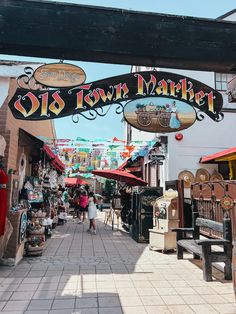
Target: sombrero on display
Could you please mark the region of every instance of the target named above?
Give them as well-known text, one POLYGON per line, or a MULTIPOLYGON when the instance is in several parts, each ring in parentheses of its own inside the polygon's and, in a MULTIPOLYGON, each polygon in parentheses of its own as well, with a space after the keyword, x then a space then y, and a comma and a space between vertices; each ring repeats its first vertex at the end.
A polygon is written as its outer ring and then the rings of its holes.
POLYGON ((209 181, 210 177, 210 176, 209 172, 205 169, 201 168, 197 170, 195 176, 195 182, 202 182, 209 181))
POLYGON ((218 172, 216 171, 214 171, 212 175, 210 177, 210 181, 220 181, 224 180, 223 176, 218 172))
POLYGON ((178 180, 183 180, 184 182, 184 187, 186 188, 190 188, 192 182, 193 184, 194 180, 194 176, 191 171, 185 170, 183 171, 181 171, 178 176, 178 180))

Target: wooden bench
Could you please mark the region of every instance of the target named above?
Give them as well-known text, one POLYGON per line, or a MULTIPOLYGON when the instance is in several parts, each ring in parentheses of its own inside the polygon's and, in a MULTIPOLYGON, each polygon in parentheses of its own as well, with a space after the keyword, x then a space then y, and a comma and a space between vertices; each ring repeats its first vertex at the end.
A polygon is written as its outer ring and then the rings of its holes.
POLYGON ((193 212, 193 216, 192 220, 193 224, 193 228, 178 228, 171 230, 176 232, 177 248, 177 259, 183 259, 183 255, 184 249, 193 254, 193 258, 197 259, 201 258, 203 263, 203 277, 205 281, 212 281, 212 263, 217 262, 225 262, 224 273, 225 279, 230 280, 232 279, 232 241, 231 222, 230 218, 224 218, 222 223, 216 222, 208 219, 200 218, 198 212, 193 212), (223 239, 199 239, 200 235, 200 227, 207 228, 219 232, 223 234, 223 239), (213 250, 212 246, 218 246, 223 247, 223 251, 213 250))

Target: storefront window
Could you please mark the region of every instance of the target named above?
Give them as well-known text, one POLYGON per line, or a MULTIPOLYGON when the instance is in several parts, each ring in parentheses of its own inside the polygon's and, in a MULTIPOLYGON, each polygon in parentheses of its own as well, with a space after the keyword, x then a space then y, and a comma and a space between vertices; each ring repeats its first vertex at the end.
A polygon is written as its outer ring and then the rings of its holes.
POLYGON ((215 84, 216 90, 222 91, 226 91, 227 89, 227 83, 236 75, 234 74, 217 73, 215 73, 215 84))

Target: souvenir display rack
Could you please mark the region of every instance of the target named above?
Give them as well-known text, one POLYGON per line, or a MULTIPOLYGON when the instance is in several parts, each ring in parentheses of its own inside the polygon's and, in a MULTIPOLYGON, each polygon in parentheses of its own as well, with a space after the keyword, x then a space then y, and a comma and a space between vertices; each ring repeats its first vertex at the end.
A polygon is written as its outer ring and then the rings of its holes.
POLYGON ((30 203, 30 207, 28 213, 27 241, 25 246, 25 250, 26 256, 37 256, 42 254, 45 242, 45 227, 41 225, 43 220, 47 214, 45 210, 44 205, 43 193, 41 187, 37 185, 37 186, 30 185, 30 181, 26 181, 28 182, 24 185, 27 190, 28 202, 30 203))
POLYGON ((58 181, 58 175, 55 169, 51 168, 49 162, 43 170, 41 166, 41 162, 39 162, 39 165, 33 167, 34 170, 31 177, 27 177, 24 186, 25 191, 24 196, 27 200, 30 205, 28 212, 27 235, 27 240, 25 246, 25 252, 26 256, 37 256, 41 255, 45 246, 45 241, 51 236, 52 232, 52 228, 56 226, 58 222, 58 217, 57 213, 58 203, 57 193, 58 181))

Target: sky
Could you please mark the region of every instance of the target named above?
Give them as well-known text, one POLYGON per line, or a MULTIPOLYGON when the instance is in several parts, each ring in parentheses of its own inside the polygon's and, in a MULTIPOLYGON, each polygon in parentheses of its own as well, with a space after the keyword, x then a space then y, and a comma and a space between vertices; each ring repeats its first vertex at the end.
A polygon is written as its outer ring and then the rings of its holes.
MULTIPOLYGON (((203 18, 216 18, 236 8, 236 0, 170 0, 166 1, 160 0, 102 0, 92 0, 88 1, 82 0, 65 0, 61 1, 50 0, 55 2, 59 2, 100 6, 118 8, 130 10, 151 12, 169 14, 200 17, 203 18)), ((81 117, 81 118, 78 124, 72 123, 72 117, 61 118, 54 120, 57 136, 57 138, 69 138, 74 139, 79 136, 91 139, 99 137, 100 138, 111 138, 115 137, 119 138, 123 138, 124 130, 124 125, 122 121, 122 115, 117 115, 112 107, 106 117, 99 117, 93 121, 89 121, 81 117)), ((86 82, 89 82, 114 76, 130 73, 131 69, 131 65, 121 65, 94 63, 65 60, 63 61, 74 64, 82 67, 86 74, 86 82)), ((0 60, 12 60, 47 63, 54 62, 59 62, 60 60, 14 56, 0 55, 0 60)))

